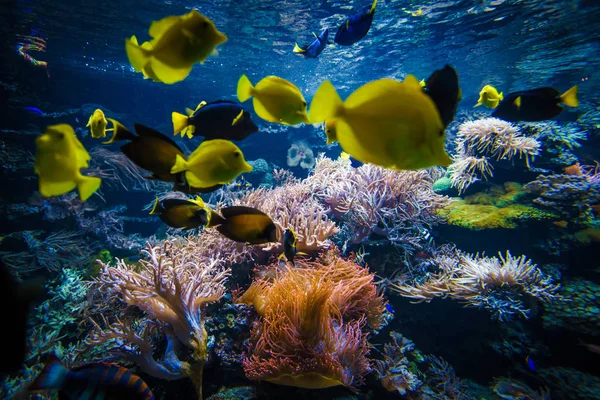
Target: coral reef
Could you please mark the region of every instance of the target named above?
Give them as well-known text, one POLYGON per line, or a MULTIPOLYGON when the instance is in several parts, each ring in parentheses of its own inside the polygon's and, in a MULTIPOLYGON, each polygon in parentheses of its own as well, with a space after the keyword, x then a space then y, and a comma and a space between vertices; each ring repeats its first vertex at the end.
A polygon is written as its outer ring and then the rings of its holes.
POLYGON ((312 168, 315 164, 315 158, 312 150, 305 141, 297 141, 292 144, 287 153, 287 165, 291 167, 297 166, 299 165, 303 168, 308 169, 312 168))
POLYGON ((600 336, 600 286, 590 281, 580 279, 576 279, 571 281, 566 282, 557 294, 569 301, 564 301, 552 302, 546 305, 543 318, 545 328, 558 328, 570 330, 577 333, 585 334, 595 336, 600 336))
POLYGON ((544 221, 555 220, 559 218, 557 214, 528 205, 516 203, 526 195, 519 183, 506 182, 503 186, 494 185, 482 192, 467 196, 463 199, 458 199, 437 211, 439 216, 443 218, 448 224, 475 230, 502 228, 513 229, 533 221, 544 221))
POLYGON ((529 318, 530 312, 531 300, 547 303, 561 300, 557 294, 559 287, 534 264, 524 256, 514 257, 507 251, 504 257, 500 252, 498 257, 475 256, 456 251, 453 256, 451 250, 445 248, 437 258, 439 272, 431 274, 421 282, 400 282, 390 285, 390 289, 405 297, 414 299, 418 302, 428 302, 437 297, 454 299, 470 307, 487 309, 495 320, 506 321, 518 316, 529 318))
POLYGON ((526 136, 533 137, 543 145, 535 164, 535 170, 539 172, 549 172, 553 171, 557 172, 564 168, 577 163, 578 159, 574 151, 583 145, 579 141, 586 140, 587 135, 579 129, 578 125, 574 123, 570 123, 563 125, 553 121, 545 121, 541 122, 528 123, 520 125, 522 131, 526 136))
POLYGON ((514 164, 516 158, 524 159, 526 168, 530 168, 530 162, 539 153, 540 143, 534 138, 523 136, 518 127, 508 122, 494 118, 487 118, 479 120, 466 122, 460 125, 456 138, 456 153, 453 157, 453 162, 448 168, 452 186, 458 189, 460 193, 464 192, 471 184, 482 179, 486 180, 493 176, 493 161, 507 160, 514 164))
POLYGON ((204 311, 207 304, 218 301, 225 293, 225 282, 230 272, 221 259, 204 257, 196 251, 197 243, 185 238, 173 238, 156 247, 149 244, 143 252, 146 257, 135 265, 129 265, 117 258, 115 265, 102 264, 103 269, 98 279, 110 290, 120 295, 122 301, 131 306, 135 306, 147 314, 146 318, 126 324, 118 320, 104 328, 95 322, 96 328, 90 335, 87 341, 90 346, 109 344, 111 357, 135 362, 144 372, 156 377, 170 380, 190 377, 195 385, 200 400, 202 396, 202 370, 207 357, 208 336, 204 326, 204 311), (152 339, 160 332, 168 343, 162 360, 155 359, 152 339), (181 360, 181 344, 192 352, 185 360, 181 360))
POLYGON ((401 396, 405 396, 411 392, 417 392, 423 384, 418 375, 412 372, 410 366, 411 360, 407 357, 411 355, 418 360, 423 361, 423 357, 416 350, 414 343, 407 338, 396 332, 392 331, 390 335, 392 339, 392 343, 385 343, 383 353, 383 360, 373 360, 373 369, 377 374, 383 386, 389 391, 397 391, 401 396))
POLYGON ((320 388, 343 385, 354 390, 363 383, 364 377, 370 370, 367 354, 369 350, 366 340, 367 335, 363 330, 367 323, 375 329, 380 325, 384 305, 382 297, 377 295, 372 274, 365 268, 339 257, 337 250, 331 250, 312 262, 299 262, 296 267, 274 264, 266 268, 238 300, 243 303, 252 304, 261 318, 259 323, 252 331, 248 357, 244 361, 244 369, 247 377, 252 380, 265 380, 284 385, 311 388, 320 388))

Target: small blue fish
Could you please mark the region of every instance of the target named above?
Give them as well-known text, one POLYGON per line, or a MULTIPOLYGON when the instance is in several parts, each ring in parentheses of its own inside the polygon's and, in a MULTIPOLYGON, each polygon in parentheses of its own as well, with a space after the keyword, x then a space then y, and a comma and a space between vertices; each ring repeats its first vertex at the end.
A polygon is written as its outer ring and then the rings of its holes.
POLYGON ((71 369, 66 368, 58 359, 55 354, 51 354, 43 370, 28 389, 32 391, 58 390, 60 395, 64 396, 68 399, 108 399, 115 400, 119 399, 134 400, 154 400, 154 395, 146 383, 138 376, 132 373, 129 369, 113 364, 97 362, 71 369))
POLYGON ((367 34, 371 27, 376 5, 378 0, 374 0, 371 6, 365 7, 358 12, 347 18, 345 22, 339 27, 334 40, 336 44, 347 46, 351 45, 359 41, 367 34))
POLYGON ((300 47, 296 43, 293 52, 302 54, 306 58, 316 58, 323 50, 327 44, 328 40, 328 35, 329 31, 326 27, 318 36, 313 32, 315 38, 310 44, 300 47))
POLYGON ((29 106, 25 106, 24 109, 30 112, 43 116, 45 115, 41 110, 35 107, 29 106))
POLYGON ((527 355, 526 360, 529 368, 532 372, 536 372, 536 369, 534 361, 528 356, 527 355))
POLYGON ((390 303, 386 303, 386 309, 389 313, 393 314, 395 313, 393 308, 392 307, 390 303))

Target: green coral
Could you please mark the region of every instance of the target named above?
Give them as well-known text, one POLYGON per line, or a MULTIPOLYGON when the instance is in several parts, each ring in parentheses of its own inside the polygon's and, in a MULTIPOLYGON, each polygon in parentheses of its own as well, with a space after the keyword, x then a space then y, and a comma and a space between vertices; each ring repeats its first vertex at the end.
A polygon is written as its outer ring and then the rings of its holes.
POLYGON ((435 181, 432 186, 432 190, 437 193, 446 193, 452 190, 453 190, 451 180, 448 176, 445 176, 435 181))
POLYGON ((558 295, 568 300, 551 302, 545 306, 545 312, 543 318, 545 328, 562 328, 579 333, 600 336, 600 286, 587 280, 577 279, 564 284, 558 295))
POLYGON ((526 196, 520 184, 512 182, 507 182, 503 186, 495 185, 484 191, 468 196, 463 199, 459 198, 447 206, 438 210, 438 215, 444 219, 448 224, 476 230, 500 228, 513 229, 526 222, 557 219, 556 214, 528 205, 516 203, 526 196))

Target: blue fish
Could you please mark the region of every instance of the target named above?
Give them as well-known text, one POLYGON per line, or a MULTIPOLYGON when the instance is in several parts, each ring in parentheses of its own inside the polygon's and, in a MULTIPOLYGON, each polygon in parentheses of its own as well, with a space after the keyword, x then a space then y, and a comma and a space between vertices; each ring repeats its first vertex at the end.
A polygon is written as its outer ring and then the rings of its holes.
POLYGON ((365 7, 358 12, 347 18, 345 22, 339 27, 334 40, 336 44, 347 46, 354 44, 363 38, 368 32, 371 26, 377 2, 377 0, 374 0, 370 7, 365 7))
POLYGON ((43 116, 45 115, 41 110, 35 107, 29 106, 25 106, 24 109, 30 112, 43 116))
POLYGON ((258 131, 257 125, 253 122, 249 113, 238 102, 227 100, 218 100, 209 103, 201 102, 195 110, 187 109, 188 116, 175 112, 172 113, 172 119, 175 135, 181 133, 182 138, 186 134, 190 139, 194 136, 204 136, 206 140, 216 139, 235 140, 237 141, 245 139, 249 135, 258 131))
POLYGON ((293 52, 302 54, 306 58, 316 58, 323 50, 327 44, 328 40, 328 36, 329 32, 326 27, 318 36, 313 32, 315 38, 310 44, 300 47, 296 43, 293 52))
POLYGON ((386 309, 389 313, 394 314, 394 310, 391 305, 390 303, 386 303, 386 309))
POLYGON ((134 374, 128 369, 118 365, 99 362, 87 364, 70 370, 61 363, 55 354, 51 354, 43 370, 28 389, 32 391, 58 390, 59 394, 69 399, 92 399, 96 400, 107 399, 116 400, 120 399, 127 400, 154 400, 154 395, 146 383, 138 376, 134 374))
POLYGON ((534 361, 528 356, 527 355, 526 360, 529 368, 532 372, 536 372, 536 369, 534 361))

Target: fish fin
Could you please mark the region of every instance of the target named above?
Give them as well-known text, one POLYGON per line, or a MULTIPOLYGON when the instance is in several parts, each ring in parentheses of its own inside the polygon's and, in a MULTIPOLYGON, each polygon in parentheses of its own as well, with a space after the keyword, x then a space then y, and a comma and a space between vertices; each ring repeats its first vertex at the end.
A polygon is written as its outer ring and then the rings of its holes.
POLYGON ((294 53, 304 53, 306 50, 298 46, 296 42, 293 50, 294 53))
POLYGON ((518 108, 516 109, 520 109, 521 105, 521 96, 518 96, 514 101, 513 104, 518 108))
POLYGON ((310 254, 303 252, 297 252, 296 255, 303 255, 307 256, 310 254))
POLYGON ((161 208, 158 196, 157 197, 156 195, 155 202, 152 209, 149 214, 152 215, 160 214, 161 208))
POLYGON ((224 224, 226 222, 225 218, 224 218, 215 211, 207 207, 205 209, 207 212, 208 217, 208 221, 206 225, 207 228, 209 228, 224 224))
POLYGON ((253 90, 254 88, 248 77, 244 73, 240 78, 238 82, 237 89, 237 97, 240 102, 244 102, 250 98, 253 94, 253 90))
POLYGON ((172 26, 181 21, 181 17, 177 16, 168 16, 158 21, 154 21, 151 25, 149 29, 149 35, 154 38, 157 38, 161 36, 172 26))
POLYGON ((405 84, 416 88, 420 88, 422 87, 419 81, 414 75, 410 74, 406 76, 403 82, 405 84))
POLYGON ((452 164, 452 160, 445 150, 443 148, 440 154, 439 153, 435 159, 436 165, 440 166, 447 167, 451 164, 452 164))
POLYGON ((343 107, 343 103, 334 87, 329 80, 325 80, 320 86, 316 92, 311 102, 309 119, 311 123, 319 123, 332 118, 337 114, 339 108, 343 107))
POLYGON ((207 102, 203 100, 199 103, 194 111, 195 112, 202 108, 203 107, 207 105, 207 102))
POLYGON ((242 122, 244 113, 244 110, 241 110, 239 114, 233 120, 231 125, 234 126, 239 123, 242 122))
POLYGON ((348 30, 349 26, 349 20, 350 19, 346 20, 345 29, 348 30))
MULTIPOLYGON (((187 127, 189 123, 189 119, 186 115, 175 112, 172 112, 172 121, 173 125, 174 135, 176 135, 181 132, 181 136, 183 137, 184 135, 183 130, 187 127)), ((192 111, 190 115, 192 115, 194 111, 192 111)))
POLYGON ((498 98, 499 101, 502 101, 504 99, 503 92, 500 92, 498 98))
POLYGON ((369 14, 372 15, 374 14, 377 2, 377 0, 374 0, 370 9, 369 14))
POLYGON ((77 183, 77 187, 79 192, 79 194, 81 201, 85 201, 93 194, 98 190, 101 184, 101 179, 97 177, 85 176, 82 175, 79 179, 77 183))
POLYGON ((195 131, 195 126, 192 125, 187 127, 182 131, 182 138, 184 134, 189 138, 187 139, 192 139, 194 135, 195 131))
POLYGON ((289 125, 282 121, 281 121, 265 108, 263 104, 260 100, 255 97, 253 99, 253 106, 256 113, 259 117, 267 121, 274 122, 279 122, 285 125, 289 125))
POLYGON ((135 35, 130 38, 125 40, 125 45, 126 51, 129 61, 133 67, 137 72, 141 72, 145 66, 146 66, 150 59, 148 54, 148 50, 139 45, 135 35))
POLYGON ((61 389, 66 382, 69 371, 66 367, 64 367, 54 352, 49 355, 49 356, 45 366, 40 374, 27 389, 31 391, 36 391, 52 389, 61 389))
POLYGON ((476 104, 476 105, 473 106, 476 107, 483 105, 481 104, 483 104, 481 100, 479 100, 476 104))
POLYGON ((187 67, 179 68, 175 68, 168 65, 163 62, 157 58, 152 57, 150 61, 150 64, 155 76, 162 82, 166 84, 173 84, 184 80, 188 76, 192 69, 192 65, 187 67))
POLYGON ((137 137, 132 133, 119 122, 111 118, 106 118, 111 122, 113 126, 112 131, 113 129, 113 134, 111 138, 107 141, 102 142, 102 144, 110 144, 116 141, 125 140, 133 140, 137 137))
POLYGON ((62 182, 49 182, 41 177, 40 176, 39 183, 39 190, 43 197, 49 197, 58 196, 69 192, 77 187, 76 183, 72 181, 62 182))
POLYGON ((195 111, 194 110, 189 108, 185 108, 185 111, 188 117, 191 117, 194 113, 195 111))
POLYGON ((578 87, 576 84, 560 96, 560 99, 561 103, 566 105, 570 107, 577 107, 579 106, 579 102, 577 96, 578 91, 578 87))
POLYGON ((181 155, 177 154, 175 163, 170 172, 171 174, 175 174, 179 172, 182 172, 187 170, 187 162, 181 155))

